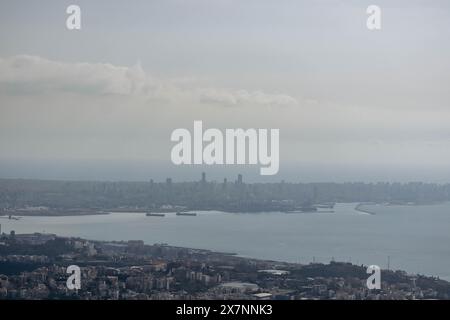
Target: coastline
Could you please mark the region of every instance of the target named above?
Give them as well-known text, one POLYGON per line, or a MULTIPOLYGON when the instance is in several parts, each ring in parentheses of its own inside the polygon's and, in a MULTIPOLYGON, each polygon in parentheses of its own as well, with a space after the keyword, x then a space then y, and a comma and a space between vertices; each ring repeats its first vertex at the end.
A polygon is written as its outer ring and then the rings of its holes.
POLYGON ((380 269, 383 275, 383 288, 373 293, 367 290, 368 265, 343 261, 313 262, 302 263, 249 257, 214 250, 194 248, 190 246, 175 246, 164 243, 147 244, 142 240, 89 240, 83 237, 71 237, 48 233, 13 233, 0 236, 4 245, 0 247, 0 273, 8 282, 8 290, 0 291, 0 299, 57 299, 74 297, 81 299, 125 300, 130 299, 148 300, 152 299, 173 300, 187 299, 191 300, 216 299, 220 300, 255 299, 255 292, 263 292, 274 299, 282 295, 283 300, 325 299, 354 300, 356 296, 359 300, 423 299, 448 299, 450 295, 450 282, 435 276, 413 273, 400 269, 380 269), (84 286, 68 297, 65 289, 67 274, 66 268, 70 265, 83 269, 84 286), (110 290, 103 290, 105 282, 111 285, 110 290), (247 291, 240 290, 248 286, 254 289, 247 291), (305 283, 308 285, 299 287, 297 283, 305 283), (44 278, 52 281, 35 281, 44 278), (284 284, 280 292, 280 282, 284 284), (20 289, 21 295, 16 294, 20 289))
POLYGON ((359 203, 359 204, 355 206, 354 210, 359 212, 366 213, 364 214, 376 215, 376 212, 375 212, 365 209, 361 208, 365 205, 369 205, 368 204, 372 205, 375 203, 359 203))
POLYGON ((62 210, 53 210, 37 211, 33 211, 15 210, 13 211, 6 211, 0 212, 0 218, 4 218, 8 219, 10 215, 11 218, 24 217, 54 217, 77 216, 81 216, 102 215, 109 215, 111 212, 103 211, 96 211, 82 210, 76 211, 70 210, 66 211, 62 210))
POLYGON ((416 207, 417 206, 424 206, 435 205, 444 204, 448 202, 449 201, 439 201, 435 202, 420 203, 404 202, 389 202, 385 203, 365 202, 361 202, 356 205, 354 209, 356 211, 372 215, 378 214, 374 211, 368 210, 369 209, 364 209, 363 206, 368 205, 378 205, 387 207, 412 206, 416 207))

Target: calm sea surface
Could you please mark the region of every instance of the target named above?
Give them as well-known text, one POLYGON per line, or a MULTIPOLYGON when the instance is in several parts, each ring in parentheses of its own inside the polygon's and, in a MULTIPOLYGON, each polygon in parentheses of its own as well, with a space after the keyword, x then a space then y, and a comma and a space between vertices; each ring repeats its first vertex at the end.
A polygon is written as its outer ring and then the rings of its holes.
POLYGON ((0 219, 3 233, 14 229, 18 233, 45 232, 66 236, 75 236, 96 240, 123 240, 140 239, 149 244, 158 243, 236 253, 242 256, 265 259, 305 263, 313 261, 327 262, 332 259, 368 265, 375 264, 386 269, 390 256, 390 267, 410 272, 437 276, 450 280, 450 203, 436 205, 416 206, 397 206, 367 205, 363 208, 376 212, 374 216, 353 210, 356 204, 337 204, 333 213, 312 213, 290 214, 276 212, 270 213, 225 213, 212 211, 200 212, 195 217, 179 216, 168 214, 164 217, 147 217, 142 213, 115 213, 108 215, 73 217, 23 217, 20 221, 0 219))

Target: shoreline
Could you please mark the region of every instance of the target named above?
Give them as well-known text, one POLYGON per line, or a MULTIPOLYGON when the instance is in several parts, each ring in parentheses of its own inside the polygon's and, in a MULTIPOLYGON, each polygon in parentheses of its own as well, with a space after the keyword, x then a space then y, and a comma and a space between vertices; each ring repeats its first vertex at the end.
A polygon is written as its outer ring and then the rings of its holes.
POLYGON ((77 212, 69 211, 32 211, 26 212, 28 211, 23 211, 17 210, 19 211, 0 212, 0 218, 4 218, 9 219, 9 216, 11 216, 11 219, 16 219, 22 217, 58 217, 79 216, 103 215, 108 215, 112 212, 102 211, 89 211, 81 210, 77 212))
POLYGON ((376 212, 375 212, 365 209, 360 208, 365 205, 373 205, 376 203, 359 203, 359 204, 355 206, 354 210, 360 212, 365 213, 371 215, 376 215, 376 212))
MULTIPOLYGON (((189 212, 194 211, 205 211, 205 210, 188 209, 178 210, 163 210, 165 209, 158 210, 152 209, 115 208, 111 209, 102 210, 82 209, 73 209, 59 210, 57 209, 29 211, 20 209, 8 211, 0 210, 0 218, 7 218, 10 216, 15 219, 22 217, 71 217, 82 216, 109 215, 115 213, 164 213, 189 212)), ((376 215, 377 213, 371 210, 365 209, 362 207, 365 205, 401 206, 413 206, 436 205, 448 202, 443 200, 442 202, 424 203, 386 203, 364 202, 358 203, 354 208, 354 210, 365 214, 376 215)), ((256 212, 250 211, 225 210, 221 207, 216 209, 210 209, 206 211, 217 211, 228 213, 239 213, 254 214, 270 212, 289 213, 289 214, 298 213, 307 213, 311 214, 320 213, 334 213, 334 210, 309 212, 295 211, 288 212, 282 211, 260 211, 256 212)), ((345 204, 350 202, 342 202, 345 204)))
MULTIPOLYGON (((58 234, 46 233, 33 233, 36 235, 52 235, 59 239, 68 239, 86 241, 98 245, 106 245, 110 244, 127 245, 136 241, 141 242, 144 247, 160 247, 178 250, 186 250, 193 254, 201 253, 201 254, 235 260, 246 261, 256 263, 260 263, 275 264, 280 268, 318 266, 325 266, 335 264, 339 264, 351 266, 361 266, 365 268, 369 266, 369 264, 361 263, 354 263, 350 261, 342 261, 336 260, 323 261, 305 260, 303 263, 280 259, 263 258, 240 254, 236 252, 229 252, 211 249, 186 246, 175 245, 167 243, 156 243, 158 242, 149 243, 142 240, 100 240, 89 238, 85 238, 77 236, 63 236, 58 234)), ((450 284, 450 278, 408 271, 399 268, 391 269, 382 268, 381 270, 395 273, 399 272, 409 277, 412 276, 420 277, 420 276, 445 282, 450 284)), ((30 234, 23 233, 15 234, 16 237, 26 236, 30 234)))

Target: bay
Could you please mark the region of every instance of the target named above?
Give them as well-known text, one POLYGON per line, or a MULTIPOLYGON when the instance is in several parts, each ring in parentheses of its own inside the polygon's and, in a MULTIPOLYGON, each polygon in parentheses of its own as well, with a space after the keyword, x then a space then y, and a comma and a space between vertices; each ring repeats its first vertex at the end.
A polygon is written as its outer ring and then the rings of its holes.
POLYGON ((336 204, 333 213, 228 213, 213 211, 198 212, 197 216, 178 216, 174 213, 169 213, 164 217, 148 217, 141 213, 114 213, 107 215, 52 217, 23 217, 19 220, 0 219, 3 232, 29 233, 38 232, 54 233, 58 235, 78 237, 95 240, 144 240, 147 244, 166 243, 170 245, 214 250, 224 252, 232 252, 245 257, 304 263, 312 262, 347 261, 358 264, 370 265, 374 264, 386 268, 396 269, 405 270, 410 273, 418 273, 450 280, 450 203, 417 206, 407 205, 394 206, 380 205, 366 205, 365 209, 377 213, 373 215, 363 213, 355 210, 356 203, 336 204))

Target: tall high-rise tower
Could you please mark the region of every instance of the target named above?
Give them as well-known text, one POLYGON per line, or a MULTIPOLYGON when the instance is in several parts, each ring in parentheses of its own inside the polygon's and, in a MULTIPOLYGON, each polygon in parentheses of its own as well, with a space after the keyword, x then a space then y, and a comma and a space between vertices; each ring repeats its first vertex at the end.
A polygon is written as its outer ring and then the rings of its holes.
POLYGON ((206 183, 206 173, 204 172, 202 172, 202 177, 201 181, 202 183, 206 183))

